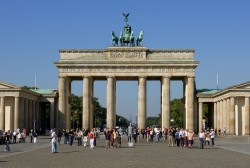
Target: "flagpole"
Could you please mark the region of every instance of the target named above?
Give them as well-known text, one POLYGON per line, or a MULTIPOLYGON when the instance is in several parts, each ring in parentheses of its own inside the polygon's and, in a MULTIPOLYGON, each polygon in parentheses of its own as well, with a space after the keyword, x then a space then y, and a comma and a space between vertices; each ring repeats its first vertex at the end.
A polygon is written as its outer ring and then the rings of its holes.
POLYGON ((37 89, 36 84, 36 73, 35 76, 35 89, 37 89))
POLYGON ((219 79, 218 72, 217 75, 217 91, 218 89, 219 79))

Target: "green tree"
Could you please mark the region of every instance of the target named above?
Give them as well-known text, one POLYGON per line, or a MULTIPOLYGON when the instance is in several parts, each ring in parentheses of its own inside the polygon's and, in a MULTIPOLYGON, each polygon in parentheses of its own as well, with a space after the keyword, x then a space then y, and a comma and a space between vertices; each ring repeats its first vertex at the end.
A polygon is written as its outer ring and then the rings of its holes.
POLYGON ((160 121, 160 117, 147 117, 146 120, 146 127, 151 127, 149 126, 157 125, 161 126, 160 121))
POLYGON ((30 89, 40 89, 38 87, 32 86, 23 86, 23 88, 30 89))
POLYGON ((183 127, 183 118, 184 108, 184 104, 183 99, 175 99, 170 102, 170 116, 171 126, 174 127, 183 127))

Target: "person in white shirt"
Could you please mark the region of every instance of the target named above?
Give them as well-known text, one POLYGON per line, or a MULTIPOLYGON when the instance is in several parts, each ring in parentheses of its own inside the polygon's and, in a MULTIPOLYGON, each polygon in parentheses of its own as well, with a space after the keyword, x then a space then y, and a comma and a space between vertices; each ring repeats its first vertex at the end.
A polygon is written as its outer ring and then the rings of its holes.
POLYGON ((204 148, 204 144, 205 134, 202 129, 201 129, 198 135, 198 137, 200 141, 200 149, 203 149, 204 148))
POLYGON ((57 136, 54 128, 51 134, 51 139, 52 137, 51 141, 52 149, 52 153, 57 153, 57 136))
POLYGON ((212 141, 212 145, 214 145, 214 143, 215 133, 213 129, 211 127, 210 132, 210 136, 212 141))

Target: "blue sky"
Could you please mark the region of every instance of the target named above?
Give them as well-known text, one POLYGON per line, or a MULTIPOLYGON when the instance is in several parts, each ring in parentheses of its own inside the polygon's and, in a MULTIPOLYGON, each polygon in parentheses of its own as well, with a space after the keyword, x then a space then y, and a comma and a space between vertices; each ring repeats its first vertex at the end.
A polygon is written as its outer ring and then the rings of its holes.
MULTIPOLYGON (((37 77, 37 87, 42 88, 57 88, 58 78, 58 73, 54 62, 59 60, 59 54, 58 49, 103 49, 110 46, 111 37, 110 32, 114 31, 118 34, 124 25, 122 13, 130 13, 129 22, 137 37, 140 30, 144 30, 144 45, 151 49, 185 49, 190 48, 195 49, 195 60, 201 61, 196 70, 196 88, 216 88, 216 74, 219 73, 219 88, 223 88, 249 80, 250 65, 249 67, 250 57, 249 51, 250 39, 250 1, 246 0, 212 0, 208 1, 192 0, 164 1, 118 0, 106 1, 96 0, 88 1, 76 0, 72 1, 60 0, 45 0, 41 1, 25 0, 13 0, 11 1, 0 1, 0 80, 22 86, 25 85, 34 86, 35 73, 37 77)), ((134 118, 137 111, 137 82, 133 81, 117 82, 117 113, 129 118, 134 118)), ((149 81, 148 86, 148 116, 156 116, 160 111, 160 81, 149 81)), ((95 81, 95 96, 99 98, 102 105, 106 107, 106 81, 95 81)), ((171 98, 182 98, 182 82, 171 82, 171 98)), ((72 82, 73 93, 82 95, 82 82, 72 82)))

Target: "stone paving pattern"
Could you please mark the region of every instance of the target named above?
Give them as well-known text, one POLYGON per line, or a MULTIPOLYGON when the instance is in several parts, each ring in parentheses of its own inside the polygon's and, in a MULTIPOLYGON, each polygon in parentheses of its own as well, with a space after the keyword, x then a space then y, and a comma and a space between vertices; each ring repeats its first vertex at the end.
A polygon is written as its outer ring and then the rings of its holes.
POLYGON ((250 163, 250 146, 249 137, 224 137, 216 138, 217 146, 210 146, 206 145, 204 150, 199 149, 198 142, 197 140, 195 141, 194 148, 190 149, 177 147, 168 147, 167 143, 164 139, 159 143, 154 142, 152 143, 148 143, 142 140, 133 147, 128 147, 127 144, 126 137, 123 142, 122 148, 118 149, 115 148, 105 149, 105 142, 103 137, 97 141, 97 147, 90 149, 89 147, 77 146, 76 140, 72 147, 64 144, 58 145, 58 153, 52 155, 49 139, 48 137, 39 137, 38 142, 35 144, 28 143, 20 144, 10 144, 11 152, 4 152, 5 145, 0 145, 0 168, 41 168, 45 167, 62 168, 77 168, 81 167, 98 168, 128 168, 126 167, 135 168, 135 167, 142 168, 154 168, 175 167, 179 168, 186 167, 184 168, 190 167, 194 168, 199 167, 208 168, 241 167, 239 168, 249 167, 250 163))

